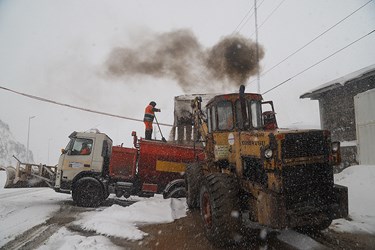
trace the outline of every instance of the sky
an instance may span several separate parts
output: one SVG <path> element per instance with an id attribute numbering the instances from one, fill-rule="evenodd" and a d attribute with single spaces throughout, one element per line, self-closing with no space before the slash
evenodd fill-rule
<path id="1" fill-rule="evenodd" d="M 96 0 L 66 1 L 37 0 L 33 1 L 13 0 L 1 0 L 0 5 L 0 87 L 66 104 L 142 120 L 145 106 L 151 101 L 155 101 L 162 112 L 157 114 L 158 122 L 172 124 L 174 97 L 178 95 L 207 92 L 198 82 L 195 89 L 186 92 L 173 77 L 140 74 L 132 76 L 118 77 L 107 74 L 108 59 L 115 48 L 134 48 L 161 35 L 184 29 L 194 35 L 203 49 L 210 49 L 224 37 L 235 34 L 255 40 L 255 19 L 253 13 L 253 1 L 196 1 L 148 0 L 132 1 L 114 0 L 109 2 Z M 286 127 L 320 128 L 318 102 L 299 98 L 300 95 L 325 83 L 375 63 L 375 33 L 371 34 L 298 76 L 294 76 L 375 29 L 375 5 L 374 0 L 350 16 L 356 10 L 366 4 L 369 0 L 264 0 L 258 1 L 258 40 L 264 51 L 264 56 L 260 63 L 260 94 L 292 77 L 290 81 L 264 95 L 264 100 L 274 100 L 279 126 Z M 116 145 L 132 146 L 131 131 L 136 131 L 140 136 L 144 136 L 144 123 L 89 113 L 28 98 L 0 88 L 0 119 L 9 125 L 13 134 L 18 141 L 26 145 L 29 131 L 29 147 L 33 152 L 35 163 L 57 164 L 60 151 L 68 142 L 68 135 L 73 131 L 86 131 L 94 127 L 110 136 Z M 258 91 L 256 76 L 246 80 L 247 93 Z M 313 42 L 273 69 L 273 67 L 315 38 Z M 224 92 L 238 92 L 238 87 L 226 86 Z M 166 138 L 171 127 L 161 126 L 163 134 Z M 222 93 L 224 89 L 218 87 L 216 93 Z M 336 24 L 334 28 L 322 35 L 327 30 Z M 348 16 L 343 22 L 338 22 Z"/>
<path id="2" fill-rule="evenodd" d="M 111 236 L 131 240 L 141 241 L 148 235 L 139 229 L 139 225 L 168 223 L 186 216 L 187 207 L 185 198 L 177 199 L 163 199 L 161 195 L 150 198 L 142 198 L 131 196 L 128 200 L 136 202 L 126 207 L 115 204 L 109 207 L 89 208 L 81 208 L 78 218 L 60 228 L 45 242 L 38 249 L 120 249 L 104 236 Z M 61 213 L 60 206 L 64 206 L 63 210 L 68 211 L 74 216 L 77 211 L 70 209 L 67 201 L 71 201 L 71 197 L 67 194 L 55 193 L 51 188 L 33 188 L 4 189 L 6 175 L 5 171 L 0 171 L 0 209 L 1 213 L 0 220 L 0 248 L 18 235 L 35 226 L 41 224 L 56 213 Z M 340 173 L 335 175 L 335 183 L 348 186 L 349 212 L 350 220 L 342 219 L 334 220 L 329 229 L 339 232 L 369 235 L 375 235 L 375 196 L 366 195 L 375 192 L 375 165 L 360 165 L 347 168 Z M 320 244 L 311 238 L 302 235 L 292 230 L 279 230 L 278 239 L 287 243 L 297 249 L 322 249 L 320 248 L 313 247 Z M 90 236 L 86 236 L 80 232 L 69 230 L 69 227 L 78 227 L 95 234 Z M 34 229 L 36 231 L 43 230 L 43 227 Z"/>

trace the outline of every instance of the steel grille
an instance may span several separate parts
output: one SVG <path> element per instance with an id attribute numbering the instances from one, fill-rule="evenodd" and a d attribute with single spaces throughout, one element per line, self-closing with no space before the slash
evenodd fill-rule
<path id="1" fill-rule="evenodd" d="M 314 207 L 316 208 L 323 207 L 329 204 L 332 199 L 333 185 L 333 175 L 332 168 L 325 164 L 312 164 L 310 165 L 301 165 L 284 167 L 282 171 L 283 187 L 287 209 L 294 209 L 304 207 Z"/>
<path id="2" fill-rule="evenodd" d="M 329 150 L 329 145 L 327 137 L 323 136 L 323 131 L 311 131 L 306 133 L 291 133 L 285 135 L 285 139 L 281 142 L 282 148 L 282 158 L 287 159 L 303 157 L 307 157 L 324 155 L 328 158 Z"/>

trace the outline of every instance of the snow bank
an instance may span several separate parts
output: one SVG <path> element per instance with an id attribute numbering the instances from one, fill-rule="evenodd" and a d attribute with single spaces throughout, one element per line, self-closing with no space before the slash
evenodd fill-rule
<path id="1" fill-rule="evenodd" d="M 104 236 L 91 236 L 87 237 L 75 234 L 64 227 L 57 232 L 52 236 L 51 235 L 50 239 L 37 249 L 39 250 L 48 250 L 53 249 L 57 250 L 74 249 L 82 249 L 99 250 L 103 249 L 110 250 L 119 250 L 123 248 L 115 246 L 109 239 Z"/>
<path id="2" fill-rule="evenodd" d="M 341 173 L 335 175 L 335 183 L 346 186 L 348 187 L 349 205 L 349 216 L 352 221 L 342 219 L 334 220 L 329 228 L 339 232 L 354 232 L 375 234 L 375 166 L 371 165 L 359 165 L 357 166 L 352 166 L 343 170 Z"/>
<path id="3" fill-rule="evenodd" d="M 139 201 L 131 206 L 125 207 L 114 205 L 101 211 L 95 211 L 84 213 L 81 219 L 74 223 L 85 230 L 92 231 L 103 235 L 123 238 L 133 240 L 140 240 L 147 234 L 137 228 L 138 225 L 153 224 L 165 223 L 172 222 L 176 219 L 186 216 L 186 212 L 187 208 L 185 199 L 163 199 L 163 196 L 158 195 L 152 198 Z"/>

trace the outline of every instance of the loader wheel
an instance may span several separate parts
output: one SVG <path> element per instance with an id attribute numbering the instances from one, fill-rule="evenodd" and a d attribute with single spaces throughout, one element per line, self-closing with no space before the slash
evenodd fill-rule
<path id="1" fill-rule="evenodd" d="M 327 220 L 323 220 L 320 224 L 311 226 L 308 226 L 304 228 L 303 227 L 303 231 L 310 232 L 317 232 L 323 230 L 327 228 L 331 225 L 332 221 L 332 219 L 325 219 Z"/>
<path id="2" fill-rule="evenodd" d="M 323 222 L 313 228 L 318 231 L 319 231 L 323 230 L 327 228 L 331 225 L 332 221 L 332 219 L 326 219 L 328 220 L 324 220 Z"/>
<path id="3" fill-rule="evenodd" d="M 216 173 L 207 175 L 202 183 L 200 194 L 200 209 L 206 235 L 210 241 L 219 246 L 224 246 L 229 244 L 233 244 L 240 241 L 242 237 L 241 230 L 242 219 L 241 217 L 240 206 L 239 187 L 235 178 L 226 174 Z"/>
<path id="4" fill-rule="evenodd" d="M 185 178 L 186 198 L 187 204 L 189 209 L 199 208 L 199 200 L 200 184 L 203 177 L 202 169 L 201 168 L 198 163 L 195 163 L 191 164 L 186 167 Z"/>
<path id="5" fill-rule="evenodd" d="M 104 200 L 105 195 L 104 194 L 104 190 L 100 182 L 96 179 L 92 177 L 84 177 L 80 179 L 74 184 L 74 186 L 72 192 L 73 201 L 79 206 L 84 207 L 96 207 L 100 205 Z"/>

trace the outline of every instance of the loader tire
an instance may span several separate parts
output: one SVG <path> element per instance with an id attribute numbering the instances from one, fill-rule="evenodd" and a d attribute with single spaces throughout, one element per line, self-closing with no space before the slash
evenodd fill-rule
<path id="1" fill-rule="evenodd" d="M 194 163 L 189 165 L 186 167 L 185 177 L 186 199 L 187 205 L 189 209 L 192 209 L 199 208 L 199 197 L 200 187 L 201 181 L 203 177 L 203 173 L 201 168 L 198 163 Z"/>
<path id="2" fill-rule="evenodd" d="M 96 179 L 92 177 L 83 177 L 76 182 L 73 187 L 72 194 L 73 201 L 78 205 L 76 206 L 85 207 L 97 207 L 104 201 L 105 197 L 105 191 L 99 180 Z"/>
<path id="3" fill-rule="evenodd" d="M 206 237 L 217 246 L 224 246 L 240 242 L 242 238 L 241 228 L 242 220 L 240 208 L 239 185 L 234 177 L 226 174 L 218 173 L 210 174 L 204 178 L 200 192 L 200 209 Z"/>

